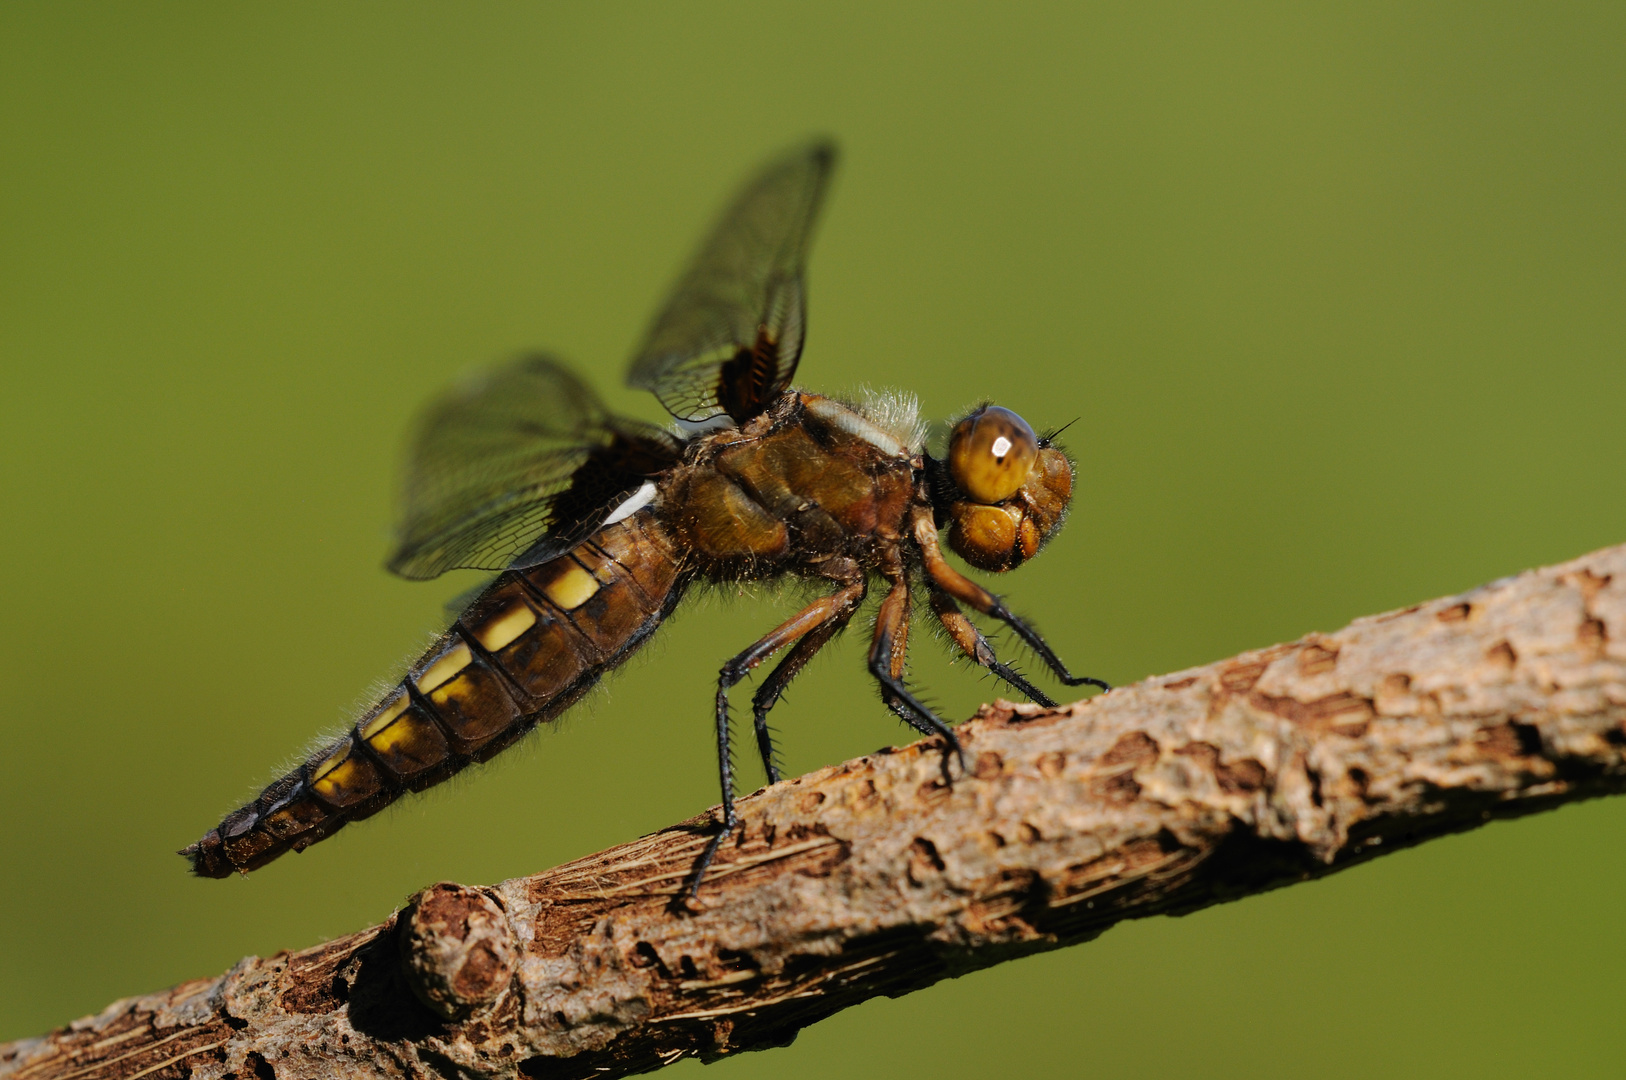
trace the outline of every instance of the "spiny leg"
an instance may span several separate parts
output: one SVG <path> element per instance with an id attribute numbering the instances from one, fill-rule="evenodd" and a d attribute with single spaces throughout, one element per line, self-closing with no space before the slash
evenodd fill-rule
<path id="1" fill-rule="evenodd" d="M 943 765 L 945 779 L 949 781 L 948 761 L 951 754 L 959 759 L 962 771 L 967 771 L 963 749 L 954 731 L 908 690 L 902 678 L 906 653 L 909 587 L 900 567 L 892 579 L 892 586 L 879 609 L 868 662 L 870 671 L 881 685 L 883 701 L 908 724 L 925 735 L 942 737 L 945 742 Z"/>
<path id="2" fill-rule="evenodd" d="M 845 627 L 850 618 L 850 613 L 809 633 L 796 643 L 759 687 L 753 697 L 753 720 L 759 751 L 770 783 L 777 783 L 781 778 L 775 761 L 774 749 L 767 722 L 768 713 L 776 705 L 787 686 L 821 648 Z"/>
<path id="3" fill-rule="evenodd" d="M 1105 690 L 1111 689 L 1109 684 L 1100 679 L 1084 676 L 1074 677 L 1038 632 L 1009 610 L 999 598 L 953 568 L 943 556 L 938 545 L 936 529 L 929 510 L 915 512 L 913 519 L 913 534 L 922 556 L 926 574 L 933 585 L 976 610 L 1006 624 L 1030 647 L 1061 682 L 1068 686 L 1089 685 Z"/>
<path id="4" fill-rule="evenodd" d="M 1053 708 L 1056 703 L 1026 680 L 1022 675 L 1007 665 L 999 661 L 991 645 L 984 636 L 959 608 L 953 598 L 939 589 L 933 588 L 930 594 L 933 611 L 955 645 L 969 658 L 1038 704 Z"/>
<path id="5" fill-rule="evenodd" d="M 734 806 L 728 691 L 750 671 L 779 649 L 803 639 L 835 621 L 847 619 L 866 594 L 862 581 L 847 585 L 828 596 L 815 601 L 725 664 L 720 671 L 716 703 L 716 727 L 723 816 L 721 825 L 704 850 L 695 867 L 688 893 L 691 898 L 696 896 L 705 872 L 724 838 L 732 832 L 738 822 Z"/>

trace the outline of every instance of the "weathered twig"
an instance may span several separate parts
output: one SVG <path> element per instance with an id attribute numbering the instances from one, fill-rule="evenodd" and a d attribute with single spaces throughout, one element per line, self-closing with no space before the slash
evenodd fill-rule
<path id="1" fill-rule="evenodd" d="M 0 1046 L 0 1079 L 160 1077 L 622 1076 L 694 1055 L 709 1057 L 788 1042 L 801 1027 L 876 994 L 897 995 L 964 971 L 1091 938 L 1121 919 L 1192 909 L 1326 873 L 1424 839 L 1626 787 L 1626 545 L 1451 597 L 1130 687 L 1053 711 L 996 702 L 960 729 L 974 774 L 944 785 L 938 749 L 928 742 L 856 760 L 760 791 L 740 804 L 745 828 L 725 845 L 693 910 L 678 911 L 683 880 L 709 833 L 703 817 L 553 870 L 484 889 L 435 885 L 387 923 L 300 953 L 246 959 L 225 975 L 124 1002 L 43 1038 Z"/>

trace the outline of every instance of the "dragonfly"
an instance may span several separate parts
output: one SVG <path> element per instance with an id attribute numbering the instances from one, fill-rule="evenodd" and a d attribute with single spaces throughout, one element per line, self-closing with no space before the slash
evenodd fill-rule
<path id="1" fill-rule="evenodd" d="M 944 453 L 931 454 L 915 400 L 900 394 L 847 402 L 792 386 L 806 335 L 805 267 L 812 231 L 836 161 L 835 145 L 820 139 L 776 157 L 747 182 L 718 220 L 653 320 L 626 381 L 653 394 L 677 424 L 664 428 L 611 413 L 588 385 L 553 355 L 525 355 L 470 377 L 429 404 L 410 442 L 392 572 L 417 581 L 462 568 L 497 572 L 423 655 L 353 724 L 181 852 L 201 877 L 246 873 L 489 758 L 559 715 L 646 642 L 693 586 L 799 580 L 817 586 L 820 596 L 721 666 L 713 714 L 722 802 L 713 834 L 696 864 L 687 891 L 695 896 L 721 841 L 738 827 L 731 753 L 730 690 L 767 660 L 780 657 L 750 698 L 756 744 L 771 784 L 781 780 L 767 718 L 790 682 L 858 613 L 873 589 L 881 593 L 866 662 L 885 706 L 916 731 L 941 740 L 945 775 L 964 758 L 957 736 L 905 680 L 907 645 L 914 604 L 922 599 L 954 648 L 1035 703 L 1053 701 L 999 656 L 965 609 L 1005 625 L 1064 685 L 1109 688 L 1101 679 L 1074 676 L 1032 625 L 946 559 L 939 539 L 974 569 L 1004 573 L 1033 558 L 1064 523 L 1076 472 L 1069 454 L 1011 410 L 985 403 L 953 423 Z"/>

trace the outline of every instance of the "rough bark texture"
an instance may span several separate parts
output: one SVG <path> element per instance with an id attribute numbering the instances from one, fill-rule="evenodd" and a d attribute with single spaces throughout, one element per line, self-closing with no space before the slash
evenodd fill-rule
<path id="1" fill-rule="evenodd" d="M 227 974 L 119 1003 L 48 1036 L 0 1046 L 0 1079 L 155 1077 L 608 1077 L 646 1071 L 691 1055 L 708 1057 L 787 1043 L 803 1026 L 876 994 L 896 995 L 1017 956 L 1088 940 L 1121 919 L 1193 909 L 1319 875 L 1436 836 L 1626 787 L 1626 545 L 1347 627 L 1124 688 L 1055 711 L 995 702 L 960 729 L 973 773 L 945 785 L 940 750 L 928 741 L 853 761 L 765 789 L 741 802 L 744 830 L 725 844 L 694 908 L 674 911 L 685 877 L 709 834 L 703 817 L 538 875 L 484 888 L 434 885 L 386 923 L 305 951 L 244 960 Z"/>

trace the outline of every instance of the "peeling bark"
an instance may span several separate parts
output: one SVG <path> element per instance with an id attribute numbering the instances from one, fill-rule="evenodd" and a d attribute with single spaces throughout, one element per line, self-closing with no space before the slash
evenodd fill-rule
<path id="1" fill-rule="evenodd" d="M 900 994 L 1018 956 L 1089 940 L 1121 919 L 1186 911 L 1328 873 L 1419 841 L 1626 787 L 1626 545 L 1477 589 L 1050 710 L 996 702 L 960 728 L 971 774 L 943 783 L 940 748 L 929 741 L 869 756 L 764 789 L 739 803 L 744 827 L 723 846 L 695 906 L 680 902 L 685 876 L 710 835 L 707 815 L 540 874 L 485 888 L 432 885 L 386 923 L 301 952 L 246 959 L 224 975 L 129 999 L 44 1037 L 0 1046 L 0 1080 L 103 1080 L 142 1077 L 613 1077 L 648 1071 L 690 1055 L 705 1058 L 788 1043 L 802 1027 L 871 996 Z"/>

